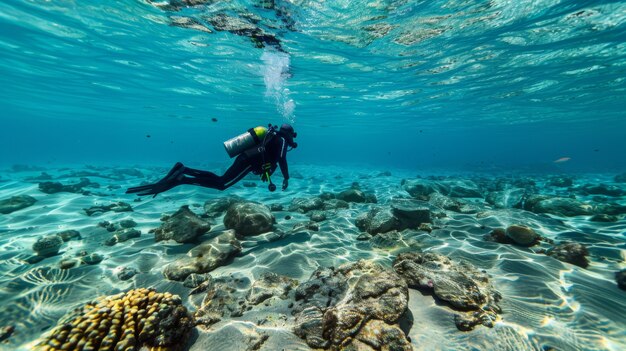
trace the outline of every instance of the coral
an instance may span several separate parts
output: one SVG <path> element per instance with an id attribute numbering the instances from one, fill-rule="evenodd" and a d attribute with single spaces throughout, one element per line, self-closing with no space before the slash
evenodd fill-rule
<path id="1" fill-rule="evenodd" d="M 141 350 L 159 351 L 180 350 L 184 345 L 187 337 L 193 326 L 193 321 L 186 308 L 182 305 L 179 297 L 168 293 L 158 293 L 153 289 L 140 288 L 123 293 L 99 298 L 76 310 L 60 323 L 36 346 L 35 350 L 47 351 L 64 350 Z"/>

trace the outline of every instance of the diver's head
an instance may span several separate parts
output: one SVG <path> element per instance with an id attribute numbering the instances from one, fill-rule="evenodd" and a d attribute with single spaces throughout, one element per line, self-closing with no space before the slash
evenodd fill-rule
<path id="1" fill-rule="evenodd" d="M 285 140 L 291 148 L 295 148 L 299 145 L 293 140 L 297 137 L 297 134 L 293 128 L 290 124 L 282 124 L 278 132 Z"/>

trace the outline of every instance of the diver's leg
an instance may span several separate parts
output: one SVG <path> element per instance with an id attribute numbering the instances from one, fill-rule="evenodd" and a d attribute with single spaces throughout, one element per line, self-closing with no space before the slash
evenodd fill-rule
<path id="1" fill-rule="evenodd" d="M 186 184 L 196 185 L 220 190 L 224 190 L 231 186 L 240 180 L 252 170 L 252 166 L 245 157 L 239 157 L 236 158 L 234 163 L 226 171 L 221 177 L 212 172 L 186 168 L 185 174 L 189 176 L 184 177 L 183 182 Z"/>
<path id="2" fill-rule="evenodd" d="M 183 172 L 185 168 L 183 164 L 178 161 L 170 170 L 165 177 L 155 183 L 136 187 L 129 188 L 126 192 L 128 194 L 132 193 L 136 193 L 140 196 L 147 195 L 155 195 L 161 192 L 166 191 L 178 185 L 183 184 L 181 181 L 183 177 Z"/>

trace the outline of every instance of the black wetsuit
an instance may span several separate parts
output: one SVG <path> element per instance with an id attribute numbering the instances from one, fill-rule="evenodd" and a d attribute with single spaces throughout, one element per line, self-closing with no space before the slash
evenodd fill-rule
<path id="1" fill-rule="evenodd" d="M 183 172 L 184 176 L 179 180 L 180 184 L 185 184 L 196 185 L 220 190 L 224 190 L 233 185 L 245 177 L 248 173 L 252 172 L 259 175 L 263 173 L 263 164 L 270 163 L 269 174 L 273 174 L 279 164 L 284 179 L 289 179 L 288 167 L 286 158 L 288 149 L 288 144 L 283 137 L 277 134 L 267 141 L 265 147 L 265 152 L 260 153 L 250 152 L 245 152 L 237 156 L 233 164 L 227 169 L 225 173 L 221 176 L 209 171 L 199 170 L 185 167 Z"/>

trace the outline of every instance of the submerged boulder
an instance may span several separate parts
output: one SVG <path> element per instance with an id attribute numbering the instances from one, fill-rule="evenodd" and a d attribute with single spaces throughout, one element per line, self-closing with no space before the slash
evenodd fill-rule
<path id="1" fill-rule="evenodd" d="M 357 188 L 353 188 L 340 192 L 336 197 L 337 199 L 342 200 L 346 202 L 363 203 L 377 203 L 376 195 L 372 194 L 366 193 Z"/>
<path id="2" fill-rule="evenodd" d="M 83 193 L 86 191 L 82 188 L 88 187 L 99 188 L 99 184 L 91 182 L 88 178 L 81 178 L 79 183 L 74 184 L 64 185 L 59 182 L 43 182 L 39 183 L 39 190 L 47 194 L 52 194 L 62 192 L 79 193 Z"/>
<path id="3" fill-rule="evenodd" d="M 387 232 L 394 230 L 402 230 L 402 225 L 399 219 L 394 216 L 390 209 L 386 208 L 374 208 L 366 213 L 359 215 L 356 219 L 355 224 L 359 230 L 366 232 L 372 235 Z"/>
<path id="4" fill-rule="evenodd" d="M 231 205 L 238 203 L 244 202 L 245 200 L 239 197 L 232 196 L 228 197 L 224 197 L 213 200 L 209 200 L 204 203 L 204 208 L 205 212 L 208 216 L 212 218 L 221 215 L 226 212 Z"/>
<path id="5" fill-rule="evenodd" d="M 310 347 L 324 349 L 347 349 L 370 350 L 390 349 L 397 350 L 413 350 L 406 336 L 398 326 L 398 322 L 408 308 L 408 291 L 405 281 L 392 271 L 372 262 L 362 260 L 355 263 L 344 264 L 338 268 L 318 268 L 307 281 L 299 285 L 296 291 L 296 303 L 293 310 L 296 319 L 294 330 L 295 334 L 306 341 Z"/>
<path id="6" fill-rule="evenodd" d="M 394 260 L 393 268 L 407 283 L 410 287 L 431 292 L 439 299 L 446 302 L 454 309 L 461 313 L 455 316 L 455 324 L 459 330 L 470 330 L 479 324 L 492 328 L 501 311 L 498 303 L 502 297 L 491 285 L 488 275 L 480 271 L 466 261 L 454 262 L 445 256 L 433 253 L 402 253 Z"/>
<path id="7" fill-rule="evenodd" d="M 184 281 L 191 273 L 207 273 L 220 266 L 233 256 L 241 251 L 241 243 L 236 239 L 234 231 L 229 230 L 206 242 L 195 247 L 188 252 L 187 256 L 177 260 L 164 268 L 164 274 L 167 279 L 179 281 Z"/>
<path id="8" fill-rule="evenodd" d="M 32 248 L 38 256 L 45 257 L 49 257 L 57 255 L 64 241 L 60 236 L 56 235 L 45 236 L 40 238 L 33 244 Z"/>
<path id="9" fill-rule="evenodd" d="M 320 210 L 324 209 L 324 202 L 321 198 L 317 197 L 313 197 L 311 198 L 294 198 L 289 206 L 289 210 L 295 212 L 306 213 L 310 211 L 316 210 Z"/>
<path id="10" fill-rule="evenodd" d="M 539 213 L 547 213 L 559 216 L 566 216 L 566 217 L 582 215 L 590 215 L 594 213 L 593 206 L 586 204 L 575 199 L 567 198 L 561 198 L 558 197 L 554 198 L 549 198 L 538 201 L 532 208 L 532 212 Z"/>
<path id="11" fill-rule="evenodd" d="M 409 180 L 403 180 L 402 184 L 402 188 L 413 197 L 422 200 L 427 200 L 430 194 L 436 192 L 441 192 L 442 188 L 439 184 L 433 181 L 424 179 L 413 179 Z"/>
<path id="12" fill-rule="evenodd" d="M 555 258 L 561 261 L 565 262 L 579 266 L 583 268 L 587 268 L 589 264 L 589 261 L 587 257 L 589 253 L 587 249 L 584 245 L 577 243 L 573 243 L 565 242 L 559 244 L 547 251 L 547 255 Z"/>
<path id="13" fill-rule="evenodd" d="M 421 202 L 410 199 L 394 199 L 391 204 L 391 210 L 393 214 L 399 221 L 402 225 L 402 229 L 407 228 L 418 228 L 421 223 L 431 223 L 431 216 L 430 209 Z"/>
<path id="14" fill-rule="evenodd" d="M 110 211 L 115 212 L 132 212 L 133 210 L 131 205 L 127 203 L 123 202 L 117 202 L 108 205 L 94 206 L 84 209 L 85 213 L 89 216 L 93 216 L 93 215 L 105 213 Z"/>
<path id="15" fill-rule="evenodd" d="M 103 243 L 108 246 L 112 246 L 118 243 L 127 241 L 131 239 L 140 237 L 141 233 L 140 231 L 133 228 L 124 228 L 114 232 L 112 236 Z"/>
<path id="16" fill-rule="evenodd" d="M 576 189 L 583 194 L 588 195 L 601 195 L 615 197 L 623 196 L 626 193 L 619 187 L 614 185 L 600 184 L 586 184 Z"/>
<path id="17" fill-rule="evenodd" d="M 573 185 L 573 178 L 565 176 L 554 176 L 556 177 L 552 177 L 548 180 L 548 184 L 552 186 L 559 187 L 569 187 Z"/>
<path id="18" fill-rule="evenodd" d="M 532 229 L 526 226 L 520 225 L 512 225 L 507 227 L 505 233 L 506 237 L 512 241 L 512 243 L 522 246 L 532 246 L 536 244 L 540 240 L 540 236 Z"/>
<path id="19" fill-rule="evenodd" d="M 179 243 L 188 243 L 197 241 L 197 238 L 210 230 L 210 225 L 191 211 L 187 205 L 179 207 L 179 210 L 170 216 L 165 216 L 162 220 L 163 222 L 160 227 L 152 230 L 155 235 L 155 241 L 173 240 Z"/>
<path id="20" fill-rule="evenodd" d="M 488 193 L 485 199 L 487 203 L 491 204 L 496 208 L 521 208 L 522 204 L 525 194 L 525 190 L 517 188 L 518 189 L 510 189 L 499 191 L 492 192 Z"/>
<path id="21" fill-rule="evenodd" d="M 0 200 L 0 214 L 9 214 L 16 211 L 32 206 L 36 201 L 36 199 L 30 196 L 26 195 L 19 195 L 6 199 Z"/>
<path id="22" fill-rule="evenodd" d="M 227 229 L 234 229 L 237 234 L 247 236 L 256 235 L 267 232 L 273 229 L 275 218 L 268 207 L 261 204 L 249 202 L 239 203 L 233 205 L 228 209 L 224 218 L 224 224 Z"/>

